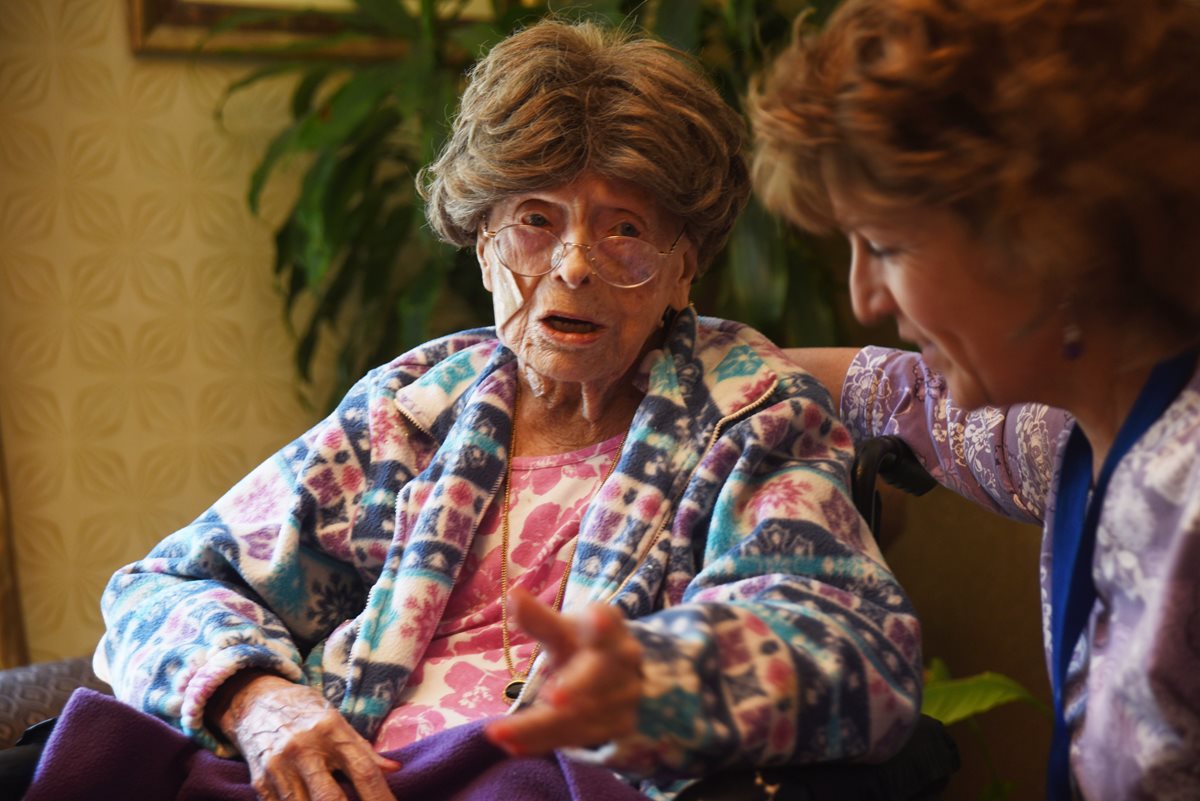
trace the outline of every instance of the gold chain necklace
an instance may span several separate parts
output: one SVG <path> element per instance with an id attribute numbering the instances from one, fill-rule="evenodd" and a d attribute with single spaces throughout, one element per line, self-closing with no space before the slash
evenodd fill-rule
<path id="1" fill-rule="evenodd" d="M 535 643 L 524 671 L 519 672 L 515 667 L 512 653 L 508 620 L 508 555 L 510 536 L 510 514 L 512 479 L 512 464 L 516 448 L 517 424 L 517 393 L 514 389 L 514 406 L 509 449 L 506 462 L 504 495 L 502 500 L 501 523 L 502 542 L 500 572 L 501 597 L 502 637 L 503 650 L 506 666 L 512 680 L 504 688 L 504 697 L 514 701 L 519 697 L 541 648 L 541 642 Z M 570 552 L 552 607 L 557 612 L 561 610 L 570 573 L 578 543 L 578 532 L 572 543 Z M 628 435 L 628 429 L 619 444 L 616 453 L 602 478 L 589 499 L 589 504 L 614 471 Z"/>

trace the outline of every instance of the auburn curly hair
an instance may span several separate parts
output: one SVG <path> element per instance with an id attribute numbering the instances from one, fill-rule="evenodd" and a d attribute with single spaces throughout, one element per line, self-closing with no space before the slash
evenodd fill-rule
<path id="1" fill-rule="evenodd" d="M 696 246 L 700 270 L 706 267 L 724 244 L 750 193 L 749 171 L 742 153 L 745 122 L 721 97 L 694 58 L 662 42 L 591 22 L 569 23 L 553 19 L 533 25 L 496 45 L 472 70 L 449 139 L 438 158 L 417 178 L 432 229 L 445 241 L 461 246 L 471 245 L 488 210 L 507 195 L 567 184 L 585 171 L 630 181 L 653 194 L 667 211 L 683 219 L 689 237 Z"/>
<path id="2" fill-rule="evenodd" d="M 764 204 L 807 230 L 824 231 L 837 227 L 828 193 L 831 185 L 872 203 L 949 208 L 961 214 L 976 231 L 1016 256 L 1015 262 L 1082 302 L 1098 302 L 1196 332 L 1200 316 L 1200 4 L 1193 0 L 847 0 L 820 31 L 798 19 L 791 44 L 751 86 L 748 102 L 756 143 L 751 175 Z"/>

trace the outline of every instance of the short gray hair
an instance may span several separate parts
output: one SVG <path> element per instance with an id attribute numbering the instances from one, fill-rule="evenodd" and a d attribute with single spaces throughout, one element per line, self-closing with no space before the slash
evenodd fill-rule
<path id="1" fill-rule="evenodd" d="M 723 246 L 749 194 L 748 170 L 741 151 L 746 129 L 741 116 L 724 101 L 694 58 L 660 41 L 590 22 L 570 23 L 548 19 L 500 41 L 472 70 L 450 137 L 437 159 L 420 172 L 418 183 L 431 227 L 442 240 L 464 247 L 473 244 L 487 211 L 508 195 L 565 185 L 585 171 L 630 181 L 652 194 L 666 211 L 683 219 L 703 270 Z"/>

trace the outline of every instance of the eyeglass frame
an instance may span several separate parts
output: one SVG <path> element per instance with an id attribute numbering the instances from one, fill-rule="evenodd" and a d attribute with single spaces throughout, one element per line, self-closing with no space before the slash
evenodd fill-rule
<path id="1" fill-rule="evenodd" d="M 600 242 L 607 239 L 626 239 L 645 242 L 652 247 L 657 247 L 647 240 L 641 240 L 636 237 L 628 237 L 617 234 L 602 237 L 590 243 L 565 242 L 560 236 L 550 229 L 519 222 L 506 224 L 493 231 L 488 229 L 489 222 L 484 218 L 482 229 L 483 236 L 495 242 L 497 236 L 506 229 L 518 226 L 544 231 L 557 239 L 560 244 L 552 253 L 548 266 L 543 272 L 530 274 L 516 272 L 503 260 L 497 247 L 497 261 L 513 274 L 528 277 L 538 277 L 550 274 L 566 260 L 567 247 L 576 247 L 583 250 L 588 263 L 592 267 L 591 272 L 607 284 L 616 288 L 629 289 L 640 287 L 654 279 L 660 273 L 657 269 L 642 281 L 632 284 L 618 284 L 607 279 L 597 268 L 597 263 L 591 255 L 592 249 Z M 667 251 L 655 250 L 657 256 L 664 257 L 673 255 L 687 228 L 685 223 Z M 561 253 L 556 262 L 553 253 Z"/>

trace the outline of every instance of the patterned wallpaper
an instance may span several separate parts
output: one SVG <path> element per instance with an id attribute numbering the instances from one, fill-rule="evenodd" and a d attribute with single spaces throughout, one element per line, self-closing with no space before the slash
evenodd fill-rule
<path id="1" fill-rule="evenodd" d="M 0 430 L 8 478 L 17 576 L 31 658 L 44 660 L 90 653 L 102 629 L 97 599 L 110 574 L 198 513 L 258 461 L 310 424 L 316 415 L 299 403 L 291 369 L 290 346 L 271 276 L 271 225 L 250 215 L 243 204 L 247 178 L 272 132 L 285 118 L 289 87 L 278 82 L 234 99 L 220 125 L 213 114 L 224 88 L 252 65 L 208 59 L 133 58 L 129 52 L 125 0 L 0 0 Z M 294 186 L 285 179 L 274 183 L 265 199 L 267 221 L 281 217 Z"/>

